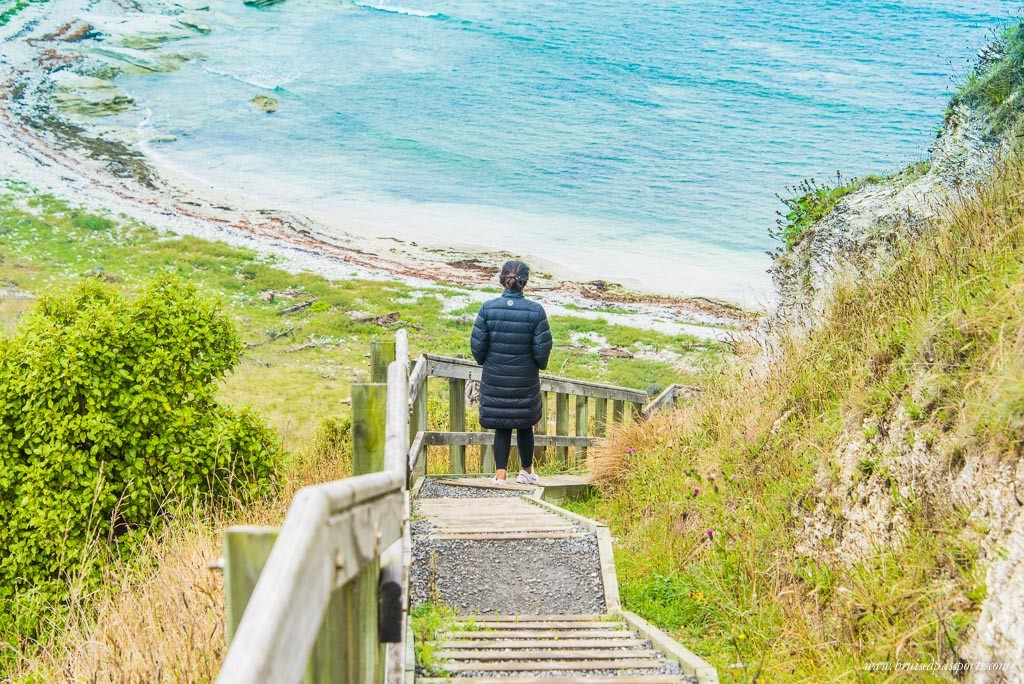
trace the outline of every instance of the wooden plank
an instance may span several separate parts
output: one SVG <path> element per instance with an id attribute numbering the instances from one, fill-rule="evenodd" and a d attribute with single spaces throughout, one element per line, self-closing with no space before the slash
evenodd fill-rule
<path id="1" fill-rule="evenodd" d="M 365 384 L 353 383 L 351 387 L 352 445 L 352 475 L 361 475 L 384 470 L 384 460 L 386 421 L 387 384 Z"/>
<path id="2" fill-rule="evenodd" d="M 396 357 L 396 345 L 394 341 L 373 340 L 370 344 L 371 370 L 371 383 L 386 383 L 388 379 L 388 367 L 391 362 L 395 361 Z"/>
<path id="3" fill-rule="evenodd" d="M 628 639 L 637 637 L 634 632 L 627 630 L 522 630 L 515 633 L 516 638 L 565 639 L 584 639 L 591 638 L 614 639 Z M 503 630 L 477 630 L 475 631 L 453 631 L 446 635 L 446 640 L 468 639 L 475 640 L 500 639 L 508 639 L 510 636 L 508 632 Z"/>
<path id="4" fill-rule="evenodd" d="M 532 649 L 543 647 L 555 643 L 548 640 L 510 638 L 505 639 L 483 640 L 455 640 L 442 642 L 439 648 L 450 649 L 457 649 L 481 651 L 505 649 L 509 650 Z M 563 648 L 638 648 L 644 646 L 645 640 L 634 638 L 632 639 L 558 639 L 557 646 Z"/>
<path id="5" fill-rule="evenodd" d="M 409 394 L 410 410 L 413 406 L 413 403 L 418 396 L 426 381 L 428 376 L 428 361 L 421 356 L 416 362 L 409 376 Z"/>
<path id="6" fill-rule="evenodd" d="M 434 446 L 458 444 L 467 445 L 488 445 L 493 444 L 494 436 L 493 432 L 446 432 L 430 431 L 424 433 L 425 444 Z M 535 444 L 540 444 L 545 446 L 584 447 L 596 446 L 601 442 L 600 438 L 591 436 L 553 435 L 535 435 Z M 512 444 L 517 445 L 517 435 L 513 433 Z"/>
<path id="7" fill-rule="evenodd" d="M 543 539 L 557 539 L 578 538 L 585 537 L 589 533 L 581 532 L 543 531 L 528 531 L 504 532 L 490 531 L 488 532 L 465 532 L 459 533 L 453 532 L 436 533 L 430 536 L 436 540 L 442 541 L 459 540 L 496 540 Z"/>
<path id="8" fill-rule="evenodd" d="M 484 435 L 488 436 L 487 441 L 481 443 L 481 472 L 489 474 L 495 473 L 496 467 L 493 449 L 494 436 L 492 431 L 487 431 Z M 515 434 L 512 441 L 516 440 Z"/>
<path id="9" fill-rule="evenodd" d="M 575 417 L 576 423 L 575 430 L 576 436 L 583 437 L 587 436 L 588 432 L 588 399 L 584 396 L 577 395 L 575 398 Z M 586 463 L 587 451 L 587 447 L 576 447 L 575 453 L 577 468 Z"/>
<path id="10" fill-rule="evenodd" d="M 250 526 L 232 526 L 225 531 L 223 540 L 224 556 L 224 580 L 226 607 L 226 637 L 229 645 L 241 620 L 250 597 L 278 535 L 278 528 Z"/>
<path id="11" fill-rule="evenodd" d="M 612 541 L 610 531 L 607 526 L 599 525 L 595 531 L 598 543 L 599 558 L 606 609 L 613 613 L 621 610 L 621 603 L 614 559 Z"/>
<path id="12" fill-rule="evenodd" d="M 408 487 L 409 463 L 409 415 L 407 405 L 408 381 L 406 368 L 401 361 L 396 361 L 389 365 L 388 376 L 385 440 L 385 471 L 399 473 Z"/>
<path id="13" fill-rule="evenodd" d="M 569 394 L 578 394 L 590 397 L 601 397 L 636 402 L 646 402 L 649 398 L 645 391 L 606 384 L 573 379 L 540 373 L 541 390 Z M 429 361 L 429 374 L 434 377 L 457 378 L 468 380 L 480 380 L 482 370 L 480 366 L 469 360 L 427 354 L 423 357 Z"/>
<path id="14" fill-rule="evenodd" d="M 595 620 L 573 620 L 570 615 L 562 615 L 560 620 L 535 621 L 531 620 L 515 621 L 495 621 L 483 619 L 475 620 L 474 624 L 477 629 L 506 629 L 512 631 L 520 630 L 549 629 L 621 629 L 625 626 L 619 621 Z"/>
<path id="15" fill-rule="evenodd" d="M 403 364 L 408 375 L 409 357 L 409 348 L 408 331 L 404 328 L 396 331 L 395 336 L 395 360 Z"/>
<path id="16" fill-rule="evenodd" d="M 428 427 L 428 408 L 427 404 L 428 396 L 428 388 L 429 384 L 424 377 L 424 381 L 420 388 L 420 390 L 413 399 L 413 404 L 410 419 L 410 430 L 412 434 L 416 434 L 427 431 Z M 418 473 L 424 476 L 427 476 L 428 460 L 425 449 L 421 456 L 423 457 L 418 459 Z"/>
<path id="17" fill-rule="evenodd" d="M 678 385 L 674 384 L 670 384 L 656 397 L 649 402 L 643 409 L 642 413 L 645 417 L 650 415 L 665 408 L 673 405 L 676 397 L 676 392 Z"/>
<path id="18" fill-rule="evenodd" d="M 335 589 L 347 583 L 373 562 L 381 549 L 400 537 L 404 510 L 403 477 L 397 473 L 375 473 L 302 489 L 296 495 L 234 637 L 218 678 L 219 683 L 253 683 L 301 680 Z"/>
<path id="19" fill-rule="evenodd" d="M 543 684 L 686 684 L 689 679 L 676 675 L 639 675 L 599 676 L 589 675 L 584 678 L 579 676 L 567 677 L 543 677 Z M 458 677 L 458 684 L 536 684 L 539 679 L 535 676 L 513 677 L 501 676 L 499 677 Z M 419 684 L 453 684 L 452 678 L 418 677 L 415 681 Z"/>
<path id="20" fill-rule="evenodd" d="M 411 478 L 416 476 L 414 475 L 422 470 L 421 461 L 426 459 L 424 452 L 425 432 L 416 432 L 408 453 L 408 466 Z"/>
<path id="21" fill-rule="evenodd" d="M 620 400 L 613 401 L 612 420 L 612 424 L 621 424 L 624 420 L 624 402 Z"/>
<path id="22" fill-rule="evenodd" d="M 556 396 L 556 436 L 567 436 L 569 432 L 569 406 L 568 399 L 569 395 L 565 393 L 558 393 Z M 555 453 L 556 464 L 558 468 L 563 469 L 567 466 L 568 454 L 568 450 L 566 446 L 556 446 Z"/>
<path id="23" fill-rule="evenodd" d="M 608 406 L 608 400 L 603 398 L 599 398 L 595 400 L 595 406 L 594 435 L 603 437 L 608 434 L 607 412 Z"/>
<path id="24" fill-rule="evenodd" d="M 631 419 L 634 421 L 638 420 L 642 417 L 644 404 L 640 402 L 630 402 L 631 412 Z"/>
<path id="25" fill-rule="evenodd" d="M 541 418 L 534 427 L 535 443 L 533 458 L 533 467 L 541 466 L 546 455 L 546 447 L 537 444 L 536 437 L 547 433 L 548 425 L 548 409 L 550 401 L 550 393 L 546 392 L 541 392 L 541 399 L 542 405 Z"/>
<path id="26" fill-rule="evenodd" d="M 475 672 L 528 672 L 566 670 L 619 670 L 660 669 L 664 663 L 656 659 L 634 659 L 612 659 L 516 661 L 494 662 L 471 662 L 449 661 L 443 665 L 444 669 L 454 673 L 470 671 Z"/>
<path id="27" fill-rule="evenodd" d="M 534 621 L 564 621 L 568 618 L 575 620 L 581 620 L 602 621 L 617 622 L 614 620 L 608 620 L 608 616 L 603 613 L 591 613 L 589 614 L 539 614 L 535 615 L 525 614 L 520 615 L 502 614 L 482 614 L 477 616 L 473 616 L 474 624 L 478 621 L 497 622 L 517 622 L 525 620 Z"/>
<path id="28" fill-rule="evenodd" d="M 640 635 L 647 639 L 670 659 L 679 662 L 682 671 L 695 677 L 699 684 L 718 684 L 719 680 L 717 670 L 711 665 L 698 656 L 681 645 L 664 632 L 637 615 L 629 611 L 622 611 L 622 615 L 628 623 L 637 629 Z"/>
<path id="29" fill-rule="evenodd" d="M 465 410 L 465 395 L 466 381 L 461 379 L 450 379 L 449 384 L 449 400 L 450 418 L 449 431 L 454 432 L 464 432 L 466 427 Z M 452 444 L 450 448 L 450 472 L 454 474 L 461 474 L 465 472 L 465 446 Z"/>
<path id="30" fill-rule="evenodd" d="M 524 659 L 598 660 L 617 659 L 657 659 L 658 653 L 651 649 L 627 649 L 623 648 L 582 650 L 561 648 L 536 648 L 530 649 L 518 649 L 513 653 L 468 649 L 441 649 L 434 652 L 434 656 L 440 660 L 458 661 L 510 661 Z"/>

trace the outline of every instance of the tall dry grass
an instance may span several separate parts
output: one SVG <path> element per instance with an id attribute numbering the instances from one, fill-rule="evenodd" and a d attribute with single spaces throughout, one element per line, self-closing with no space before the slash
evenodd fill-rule
<path id="1" fill-rule="evenodd" d="M 982 455 L 990 462 L 1024 457 L 1024 163 L 1013 157 L 977 193 L 952 203 L 947 217 L 903 250 L 878 278 L 845 284 L 837 291 L 819 326 L 805 338 L 789 340 L 767 376 L 739 369 L 707 375 L 702 400 L 641 426 L 626 426 L 593 455 L 592 467 L 604 492 L 593 513 L 609 522 L 618 538 L 619 575 L 625 603 L 671 631 L 718 666 L 724 681 L 900 681 L 900 673 L 865 675 L 864 664 L 871 661 L 956 662 L 962 642 L 969 638 L 984 595 L 984 568 L 978 565 L 980 539 L 962 499 L 943 489 L 918 488 L 908 497 L 891 483 L 891 453 L 870 451 L 871 444 L 885 444 L 887 425 L 898 411 L 912 417 L 916 438 L 958 445 L 936 457 L 939 469 L 962 467 L 963 453 Z M 838 479 L 837 446 L 858 440 L 867 445 L 856 481 L 872 484 L 873 496 L 886 497 L 905 522 L 855 562 L 841 561 L 830 549 L 840 544 L 846 507 L 859 504 L 833 492 Z M 813 556 L 800 551 L 803 525 L 810 516 L 837 524 Z M 942 673 L 923 673 L 920 681 L 948 681 Z"/>

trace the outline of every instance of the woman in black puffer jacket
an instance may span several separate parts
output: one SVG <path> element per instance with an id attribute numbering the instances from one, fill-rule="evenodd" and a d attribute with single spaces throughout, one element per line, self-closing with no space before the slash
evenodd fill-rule
<path id="1" fill-rule="evenodd" d="M 532 428 L 541 418 L 543 412 L 538 371 L 546 368 L 552 345 L 552 339 L 545 311 L 538 303 L 526 299 L 522 293 L 529 276 L 529 268 L 521 261 L 508 261 L 502 268 L 499 280 L 505 289 L 502 296 L 484 303 L 476 319 L 471 338 L 471 350 L 476 361 L 483 366 L 480 394 L 480 425 L 495 430 L 494 450 L 496 469 L 494 483 L 505 483 L 513 429 L 517 430 L 518 446 L 522 467 L 516 482 L 538 485 L 539 480 L 532 467 L 534 441 Z"/>

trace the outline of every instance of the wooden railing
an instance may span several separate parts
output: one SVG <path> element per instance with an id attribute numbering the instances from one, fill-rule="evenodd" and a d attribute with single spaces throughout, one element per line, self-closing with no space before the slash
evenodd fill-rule
<path id="1" fill-rule="evenodd" d="M 488 451 L 493 443 L 493 432 L 466 432 L 466 382 L 479 380 L 482 368 L 467 360 L 428 355 L 420 357 L 410 371 L 407 333 L 399 331 L 394 342 L 376 343 L 371 348 L 372 383 L 352 386 L 353 468 L 356 476 L 299 490 L 281 528 L 233 527 L 225 532 L 224 559 L 228 652 L 217 682 L 250 684 L 336 681 L 399 684 L 413 676 L 408 634 L 408 581 L 411 558 L 408 485 L 412 477 L 426 469 L 425 447 L 446 444 L 450 450 L 450 472 L 465 472 L 465 446 L 478 445 Z M 616 423 L 639 418 L 671 403 L 679 391 L 675 385 L 651 402 L 643 391 L 541 374 L 545 410 L 534 441 L 538 451 L 553 446 L 558 465 L 566 465 L 569 448 L 582 456 Z M 450 419 L 449 431 L 429 431 L 427 424 L 427 396 L 430 377 L 448 380 Z M 555 403 L 554 434 L 547 434 L 549 405 Z M 493 453 L 483 455 L 480 466 L 486 472 L 493 468 Z M 575 406 L 574 434 L 570 434 L 569 397 Z"/>
<path id="2" fill-rule="evenodd" d="M 492 446 L 494 438 L 493 432 L 466 433 L 466 381 L 480 382 L 482 367 L 468 360 L 425 354 L 417 360 L 410 376 L 409 397 L 411 432 L 413 439 L 409 454 L 409 471 L 412 476 L 427 474 L 427 463 L 423 453 L 428 445 L 449 444 L 448 473 L 457 474 L 466 472 L 465 446 L 480 445 L 482 449 L 478 472 L 492 472 L 494 468 Z M 576 464 L 585 462 L 587 449 L 608 432 L 612 425 L 643 414 L 648 401 L 648 395 L 645 391 L 599 383 L 541 374 L 540 381 L 543 403 L 543 415 L 535 427 L 535 458 L 542 459 L 547 447 L 554 447 L 556 468 L 564 469 L 569 466 L 569 450 L 573 448 Z M 448 381 L 450 424 L 446 432 L 427 430 L 427 390 L 429 378 L 442 378 Z M 553 402 L 555 408 L 553 433 L 548 436 L 550 406 Z M 517 467 L 514 457 L 511 468 Z M 573 401 L 570 415 L 570 396 Z"/>

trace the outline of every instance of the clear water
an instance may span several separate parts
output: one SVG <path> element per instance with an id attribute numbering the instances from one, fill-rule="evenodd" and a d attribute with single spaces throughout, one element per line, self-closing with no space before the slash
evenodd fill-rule
<path id="1" fill-rule="evenodd" d="M 177 134 L 177 141 L 151 146 L 160 158 L 215 186 L 244 192 L 276 205 L 322 216 L 349 232 L 396 236 L 423 244 L 446 244 L 511 251 L 581 277 L 620 280 L 645 289 L 766 302 L 768 232 L 781 205 L 775 195 L 802 178 L 894 170 L 924 156 L 938 129 L 956 74 L 964 75 L 975 52 L 1019 9 L 1020 3 L 1001 0 L 833 0 L 633 0 L 518 0 L 367 0 L 367 4 L 320 0 L 291 0 L 265 11 L 231 2 L 218 2 L 202 17 L 215 31 L 173 46 L 205 54 L 176 73 L 154 76 L 124 76 L 124 86 L 148 109 L 147 133 Z M 278 98 L 281 108 L 268 116 L 248 103 L 258 93 Z"/>

